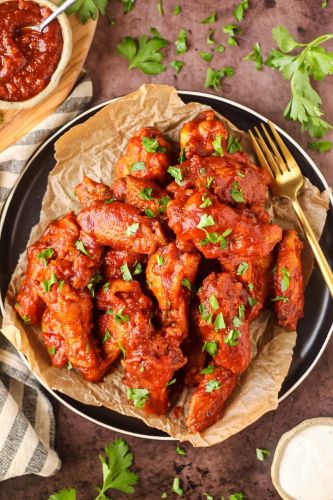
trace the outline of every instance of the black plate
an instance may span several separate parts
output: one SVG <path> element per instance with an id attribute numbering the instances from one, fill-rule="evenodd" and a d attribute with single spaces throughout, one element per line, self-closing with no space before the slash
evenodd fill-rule
<path id="1" fill-rule="evenodd" d="M 18 260 L 19 255 L 25 248 L 32 226 L 38 222 L 42 199 L 46 189 L 48 174 L 55 165 L 54 154 L 54 142 L 74 124 L 81 123 L 92 116 L 107 103 L 103 103 L 81 115 L 61 129 L 40 148 L 30 161 L 5 206 L 0 223 L 0 274 L 1 298 L 3 302 L 10 279 Z M 280 392 L 280 401 L 296 388 L 316 364 L 328 341 L 332 331 L 333 315 L 332 300 L 317 267 L 315 268 L 305 294 L 305 316 L 299 323 L 297 341 L 291 366 Z M 97 423 L 122 432 L 138 435 L 142 437 L 160 439 L 171 439 L 165 433 L 149 427 L 138 419 L 121 415 L 106 408 L 85 405 L 57 391 L 51 391 L 53 395 L 72 410 Z M 246 130 L 266 119 L 249 109 L 218 97 L 194 92 L 179 92 L 185 102 L 196 101 L 211 106 L 235 124 L 238 128 Z M 285 137 L 286 143 L 306 176 L 322 191 L 328 187 L 325 180 L 315 165 L 303 150 L 291 138 L 281 131 Z M 331 204 L 321 241 L 321 246 L 326 256 L 332 256 L 333 240 L 333 210 Z M 332 268 L 332 257 L 329 257 L 329 262 Z"/>

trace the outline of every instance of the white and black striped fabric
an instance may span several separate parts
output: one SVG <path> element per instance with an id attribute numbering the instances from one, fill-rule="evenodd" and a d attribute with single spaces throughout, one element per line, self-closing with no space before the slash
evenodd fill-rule
<path id="1" fill-rule="evenodd" d="M 54 450 L 55 422 L 52 407 L 39 384 L 18 354 L 14 347 L 0 334 L 0 480 L 31 473 L 43 476 L 49 476 L 55 473 L 60 467 L 60 459 Z M 0 210 L 28 160 L 40 145 L 61 126 L 79 114 L 86 108 L 92 97 L 92 84 L 90 79 L 85 73 L 80 79 L 70 95 L 52 116 L 48 118 L 15 144 L 0 154 Z"/>

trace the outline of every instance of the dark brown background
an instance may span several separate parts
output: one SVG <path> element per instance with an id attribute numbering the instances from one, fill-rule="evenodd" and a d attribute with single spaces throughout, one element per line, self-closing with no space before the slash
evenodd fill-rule
<path id="1" fill-rule="evenodd" d="M 135 456 L 135 465 L 141 480 L 132 499 L 158 499 L 162 492 L 170 489 L 174 475 L 181 476 L 186 499 L 199 499 L 204 491 L 218 497 L 240 491 L 244 492 L 247 499 L 263 500 L 279 498 L 272 485 L 270 477 L 271 456 L 263 464 L 256 459 L 255 447 L 264 447 L 273 451 L 281 435 L 299 422 L 307 418 L 333 415 L 333 342 L 332 340 L 314 370 L 297 390 L 278 406 L 277 411 L 269 413 L 243 432 L 221 444 L 208 449 L 195 449 L 186 444 L 187 457 L 180 457 L 175 453 L 176 443 L 151 441 L 126 436 Z M 121 4 L 113 0 L 108 11 L 117 19 L 117 24 L 111 28 L 104 17 L 99 21 L 95 39 L 86 64 L 94 84 L 94 103 L 133 91 L 143 82 L 167 83 L 182 89 L 205 91 L 204 82 L 207 65 L 198 55 L 198 50 L 207 50 L 206 38 L 209 27 L 198 22 L 213 12 L 219 3 L 215 37 L 219 43 L 225 43 L 226 37 L 220 30 L 225 23 L 233 22 L 232 11 L 238 0 L 221 2 L 186 0 L 164 0 L 164 18 L 159 17 L 156 8 L 156 0 L 137 0 L 137 7 L 124 18 Z M 333 1 L 325 11 L 321 7 L 321 0 L 267 0 L 252 2 L 242 26 L 245 34 L 239 38 L 239 47 L 229 48 L 222 54 L 216 54 L 210 66 L 217 69 L 227 64 L 236 67 L 235 77 L 224 81 L 219 94 L 255 109 L 283 127 L 306 149 L 308 139 L 307 134 L 301 134 L 299 125 L 285 120 L 282 116 L 282 112 L 289 99 L 289 83 L 268 67 L 258 73 L 253 63 L 240 61 L 256 41 L 260 41 L 265 54 L 274 46 L 271 36 L 271 28 L 282 23 L 301 41 L 311 41 L 314 37 L 333 31 Z M 0 484 L 0 500 L 45 500 L 52 492 L 65 487 L 77 487 L 79 500 L 92 500 L 96 495 L 93 486 L 101 483 L 101 469 L 98 458 L 106 443 L 120 436 L 81 418 L 54 401 L 57 424 L 56 448 L 62 460 L 62 469 L 52 478 L 40 478 L 36 476 L 16 478 Z M 124 35 L 139 36 L 152 26 L 157 27 L 168 40 L 175 41 L 180 28 L 188 28 L 190 51 L 178 58 L 187 62 L 179 75 L 175 76 L 171 68 L 158 77 L 148 77 L 136 70 L 128 72 L 126 61 L 116 54 L 115 46 Z M 323 99 L 326 119 L 333 122 L 332 77 L 316 85 Z M 309 152 L 332 186 L 333 183 L 333 152 L 324 154 Z M 180 4 L 183 9 L 181 16 L 171 17 L 174 4 Z M 167 49 L 168 61 L 175 58 L 173 44 Z M 124 495 L 114 493 L 111 497 L 122 499 Z M 333 141 L 333 133 L 327 135 Z"/>

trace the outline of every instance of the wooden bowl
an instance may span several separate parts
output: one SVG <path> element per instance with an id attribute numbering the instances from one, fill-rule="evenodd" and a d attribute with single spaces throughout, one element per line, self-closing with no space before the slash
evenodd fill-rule
<path id="1" fill-rule="evenodd" d="M 55 90 L 64 71 L 71 57 L 72 51 L 72 32 L 70 22 L 66 14 L 64 13 L 58 16 L 57 19 L 60 25 L 62 31 L 63 43 L 62 51 L 57 68 L 52 75 L 50 80 L 46 87 L 39 93 L 33 97 L 23 101 L 8 101 L 0 100 L 0 109 L 22 109 L 34 107 L 41 102 L 51 93 Z M 57 5 L 48 0 L 31 0 L 40 5 L 47 7 L 53 11 L 57 8 Z M 0 4 L 10 1 L 16 1 L 14 0 L 0 0 Z"/>

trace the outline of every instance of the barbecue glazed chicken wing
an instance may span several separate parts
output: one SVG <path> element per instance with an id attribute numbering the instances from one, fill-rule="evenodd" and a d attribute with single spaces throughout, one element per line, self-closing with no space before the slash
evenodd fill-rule
<path id="1" fill-rule="evenodd" d="M 226 151 L 227 147 L 228 132 L 224 125 L 217 119 L 214 111 L 204 111 L 198 115 L 195 119 L 185 124 L 180 131 L 180 146 L 185 152 L 186 158 L 190 158 L 195 154 L 202 156 L 211 156 L 214 152 L 213 141 L 220 137 L 220 142 L 223 151 Z"/>
<path id="2" fill-rule="evenodd" d="M 131 175 L 135 177 L 142 178 L 163 182 L 166 176 L 166 171 L 170 164 L 170 157 L 171 147 L 168 141 L 164 138 L 162 133 L 157 129 L 153 127 L 147 127 L 139 130 L 128 142 L 125 154 L 120 158 L 115 165 L 117 178 Z"/>
<path id="3" fill-rule="evenodd" d="M 276 267 L 273 280 L 274 297 L 273 299 L 275 303 L 274 307 L 280 326 L 288 330 L 292 331 L 296 330 L 296 326 L 299 319 L 303 317 L 304 299 L 304 285 L 303 280 L 301 256 L 303 244 L 295 230 L 288 230 L 285 234 L 279 246 Z"/>
<path id="4" fill-rule="evenodd" d="M 83 208 L 84 207 L 88 207 L 96 201 L 101 201 L 107 203 L 112 202 L 113 196 L 111 189 L 106 185 L 102 183 L 96 182 L 89 177 L 85 176 L 83 180 L 80 184 L 76 186 L 75 190 L 75 194 L 78 198 Z"/>

